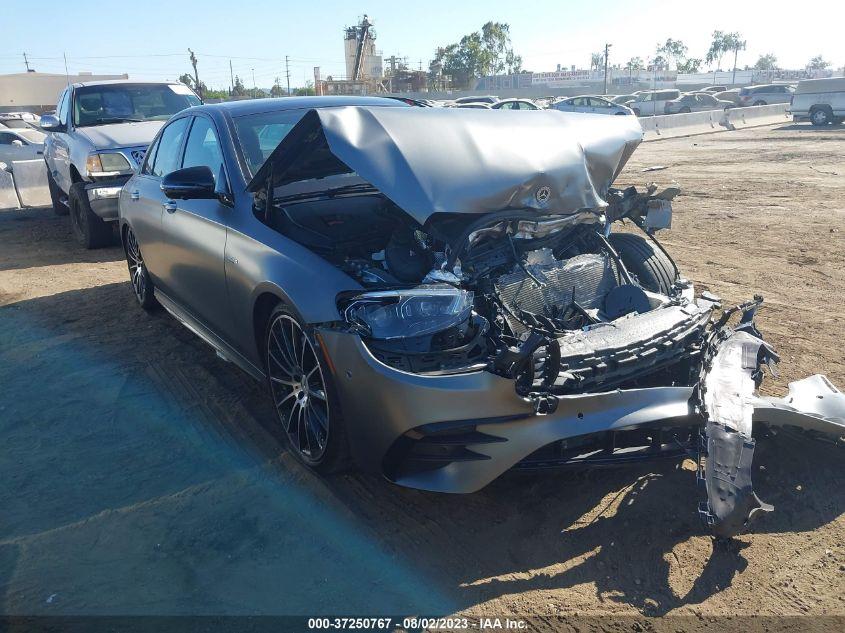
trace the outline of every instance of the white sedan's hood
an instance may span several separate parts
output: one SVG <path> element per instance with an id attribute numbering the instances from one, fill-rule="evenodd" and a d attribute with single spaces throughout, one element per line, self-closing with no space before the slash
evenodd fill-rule
<path id="1" fill-rule="evenodd" d="M 140 122 L 117 123 L 77 128 L 77 132 L 89 140 L 97 150 L 141 146 L 147 146 L 152 141 L 156 134 L 166 121 L 146 121 Z"/>

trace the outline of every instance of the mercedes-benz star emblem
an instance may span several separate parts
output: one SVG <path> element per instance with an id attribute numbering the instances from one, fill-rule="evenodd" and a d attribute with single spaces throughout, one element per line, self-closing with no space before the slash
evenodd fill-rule
<path id="1" fill-rule="evenodd" d="M 538 188 L 535 194 L 535 198 L 538 203 L 544 203 L 550 198 L 551 194 L 551 190 L 549 186 L 543 186 Z"/>

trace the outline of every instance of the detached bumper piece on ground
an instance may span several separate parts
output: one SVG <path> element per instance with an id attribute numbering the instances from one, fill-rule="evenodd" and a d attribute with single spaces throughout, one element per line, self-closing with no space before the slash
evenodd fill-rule
<path id="1" fill-rule="evenodd" d="M 762 381 L 764 366 L 772 370 L 779 358 L 771 346 L 764 341 L 753 320 L 762 298 L 754 300 L 725 312 L 713 328 L 705 345 L 701 377 L 696 396 L 700 413 L 706 421 L 702 437 L 699 476 L 706 490 L 707 498 L 700 508 L 701 515 L 717 536 L 732 536 L 743 531 L 756 513 L 773 511 L 773 507 L 758 498 L 752 487 L 752 470 L 755 441 L 752 437 L 752 423 L 758 421 L 773 426 L 790 426 L 836 438 L 845 436 L 845 396 L 823 376 L 815 375 L 789 385 L 789 394 L 784 398 L 764 398 L 755 394 Z M 735 312 L 741 313 L 740 323 L 732 328 L 726 325 L 728 318 Z"/>

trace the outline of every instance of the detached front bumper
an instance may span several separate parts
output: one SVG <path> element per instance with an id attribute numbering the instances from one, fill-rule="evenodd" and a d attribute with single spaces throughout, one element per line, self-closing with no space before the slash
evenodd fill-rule
<path id="1" fill-rule="evenodd" d="M 123 186 L 128 180 L 129 176 L 113 179 L 98 181 L 87 184 L 85 187 L 91 209 L 100 218 L 105 221 L 116 221 L 118 218 L 118 200 L 120 192 Z"/>

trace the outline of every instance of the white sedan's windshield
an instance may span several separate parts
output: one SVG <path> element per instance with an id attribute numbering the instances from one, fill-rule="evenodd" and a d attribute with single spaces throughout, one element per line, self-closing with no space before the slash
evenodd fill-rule
<path id="1" fill-rule="evenodd" d="M 98 86 L 84 86 L 74 90 L 73 123 L 77 127 L 136 121 L 166 120 L 183 109 L 200 104 L 199 98 L 188 88 L 180 84 L 111 84 Z"/>

